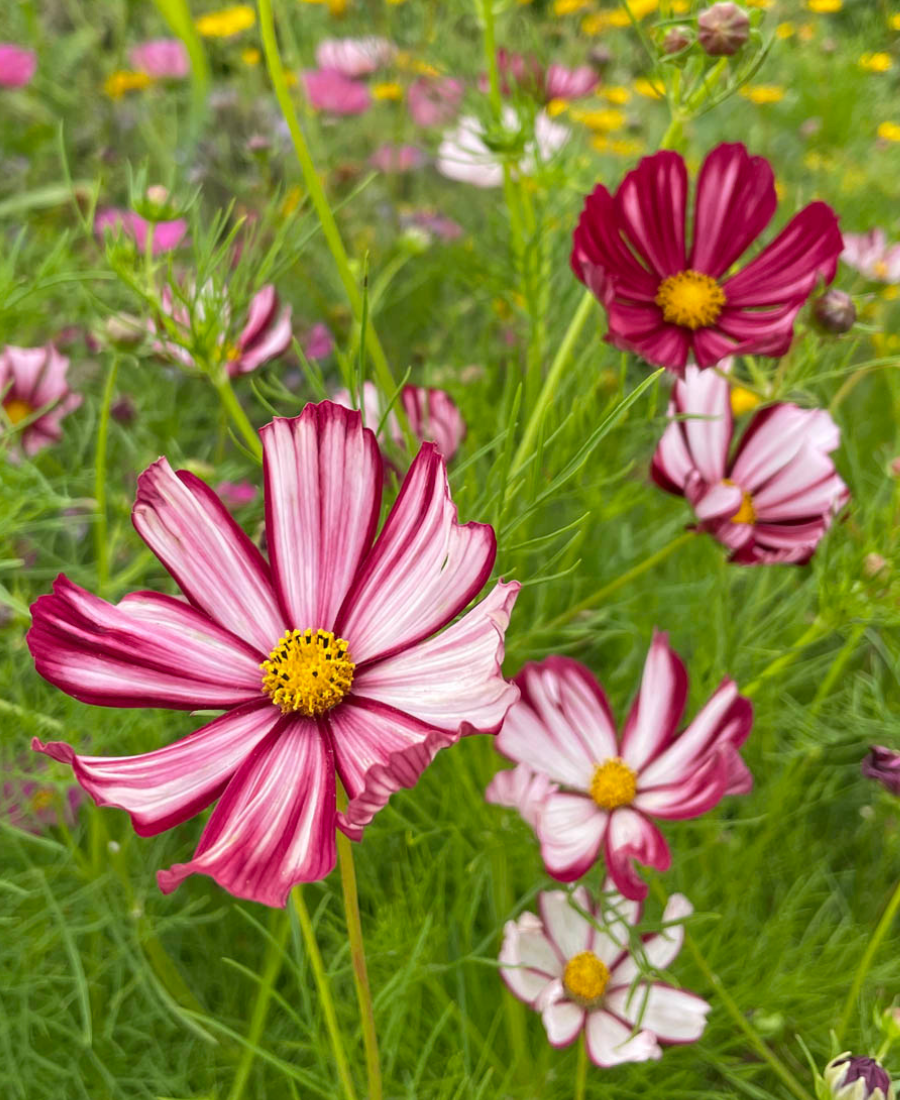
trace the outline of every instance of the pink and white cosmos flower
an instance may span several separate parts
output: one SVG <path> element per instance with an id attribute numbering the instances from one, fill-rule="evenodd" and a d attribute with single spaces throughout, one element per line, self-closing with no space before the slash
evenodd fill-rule
<path id="1" fill-rule="evenodd" d="M 840 445 L 840 431 L 826 410 L 808 410 L 789 403 L 772 405 L 756 413 L 744 432 L 733 458 L 729 458 L 734 434 L 729 382 L 721 373 L 687 367 L 684 379 L 676 382 L 669 411 L 672 422 L 660 440 L 651 465 L 651 477 L 665 491 L 688 498 L 698 518 L 700 528 L 731 549 L 731 561 L 741 564 L 807 563 L 836 515 L 850 496 L 829 455 Z"/>
<path id="2" fill-rule="evenodd" d="M 752 705 L 727 678 L 685 730 L 677 734 L 687 695 L 687 672 L 663 633 L 655 631 L 638 693 L 620 737 L 603 689 L 585 665 L 560 655 L 526 665 L 514 679 L 521 692 L 520 700 L 510 711 L 496 742 L 499 752 L 559 785 L 536 809 L 536 830 L 547 872 L 562 881 L 573 881 L 587 872 L 602 854 L 614 886 L 629 899 L 645 898 L 647 887 L 634 871 L 633 860 L 665 872 L 672 862 L 669 848 L 652 819 L 676 820 L 697 817 L 715 807 L 725 795 L 747 793 L 753 781 L 738 752 L 752 726 Z"/>
<path id="3" fill-rule="evenodd" d="M 366 112 L 372 104 L 372 97 L 366 85 L 348 77 L 334 69 L 308 70 L 302 74 L 304 89 L 311 105 L 314 109 L 339 116 L 358 115 Z"/>
<path id="4" fill-rule="evenodd" d="M 590 94 L 597 86 L 599 79 L 594 68 L 588 65 L 582 65 L 571 69 L 555 62 L 548 67 L 544 83 L 545 100 L 560 99 L 568 100 L 582 98 Z"/>
<path id="5" fill-rule="evenodd" d="M 844 248 L 840 258 L 843 262 L 870 280 L 891 284 L 900 283 L 900 242 L 889 245 L 884 231 L 878 227 L 861 234 L 843 234 Z"/>
<path id="6" fill-rule="evenodd" d="M 443 390 L 406 385 L 399 395 L 412 433 L 420 442 L 433 441 L 446 462 L 450 461 L 456 453 L 466 433 L 466 425 L 453 399 Z M 374 382 L 366 381 L 363 387 L 363 408 L 366 424 L 375 431 L 381 422 L 384 410 L 384 403 L 380 392 Z M 405 447 L 405 437 L 396 416 L 392 410 L 385 422 L 382 438 L 387 437 L 398 447 Z M 344 407 L 354 407 L 349 391 L 344 389 L 334 395 L 333 400 Z"/>
<path id="7" fill-rule="evenodd" d="M 672 895 L 666 907 L 661 932 L 643 936 L 639 953 L 632 952 L 630 931 L 640 920 L 641 906 L 614 893 L 606 895 L 599 906 L 594 905 L 583 885 L 569 895 L 562 891 L 544 892 L 538 896 L 539 915 L 524 911 L 516 921 L 507 921 L 500 957 L 502 978 L 515 996 L 540 1013 L 551 1045 L 566 1048 L 583 1032 L 591 1060 L 601 1068 L 662 1058 L 661 1044 L 682 1044 L 696 1041 L 703 1033 L 711 1005 L 696 995 L 661 982 L 646 980 L 647 970 L 666 970 L 678 955 L 684 940 L 683 920 L 694 910 L 687 898 L 679 894 Z"/>
<path id="8" fill-rule="evenodd" d="M 45 447 L 62 439 L 61 420 L 81 404 L 82 396 L 71 392 L 66 377 L 70 361 L 51 343 L 41 347 L 27 348 L 8 345 L 0 352 L 0 400 L 6 418 L 16 433 L 16 441 L 27 456 L 32 456 Z M 23 429 L 17 426 L 30 420 Z"/>
<path id="9" fill-rule="evenodd" d="M 642 159 L 613 195 L 601 184 L 588 196 L 574 235 L 571 263 L 575 275 L 594 293 L 608 314 L 607 342 L 634 352 L 650 362 L 682 374 L 690 357 L 703 369 L 734 353 L 782 356 L 792 341 L 794 319 L 819 281 L 832 282 L 843 245 L 836 215 L 825 202 L 813 202 L 798 213 L 772 242 L 738 272 L 728 272 L 766 228 L 777 210 L 774 172 L 766 159 L 750 156 L 742 144 L 720 144 L 706 158 L 697 181 L 691 244 L 687 238 L 688 177 L 684 159 L 673 151 L 662 151 Z"/>
<path id="10" fill-rule="evenodd" d="M 316 63 L 320 70 L 335 70 L 346 77 L 355 78 L 368 75 L 391 63 L 397 52 L 396 47 L 387 39 L 377 36 L 368 36 L 357 38 L 348 37 L 326 39 L 319 43 L 315 52 Z"/>
<path id="11" fill-rule="evenodd" d="M 503 161 L 500 155 L 487 145 L 485 125 L 475 116 L 462 116 L 454 129 L 445 133 L 438 150 L 436 165 L 438 172 L 448 178 L 485 188 L 500 187 L 503 181 Z M 534 173 L 538 165 L 550 161 L 569 139 L 570 129 L 554 121 L 542 110 L 534 119 L 533 138 L 530 134 L 525 141 L 523 155 L 515 168 L 516 173 L 529 175 Z M 511 135 L 521 131 L 521 123 L 515 109 L 505 105 L 502 115 L 503 128 Z"/>
<path id="12" fill-rule="evenodd" d="M 496 732 L 519 692 L 502 677 L 503 639 L 520 584 L 499 581 L 484 600 L 448 626 L 480 591 L 495 564 L 496 540 L 490 525 L 458 523 L 444 464 L 433 443 L 422 446 L 376 539 L 384 478 L 378 442 L 357 413 L 326 401 L 263 427 L 267 562 L 206 483 L 160 458 L 139 477 L 134 527 L 178 584 L 185 598 L 138 591 L 113 606 L 62 577 L 33 606 L 28 643 L 40 675 L 82 702 L 102 706 L 224 710 L 224 714 L 182 740 L 137 757 L 81 757 L 65 742 L 33 743 L 35 749 L 72 766 L 77 780 L 98 804 L 126 809 L 139 835 L 155 835 L 187 820 L 218 800 L 192 860 L 157 873 L 166 894 L 195 872 L 207 875 L 236 896 L 283 907 L 293 884 L 324 878 L 336 864 L 335 825 L 356 841 L 396 789 L 413 786 L 438 750 L 473 732 Z M 344 813 L 336 812 L 336 774 L 350 799 Z"/>

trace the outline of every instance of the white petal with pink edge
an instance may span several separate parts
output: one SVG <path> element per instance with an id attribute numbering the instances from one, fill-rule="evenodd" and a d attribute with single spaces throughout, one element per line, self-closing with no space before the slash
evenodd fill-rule
<path id="1" fill-rule="evenodd" d="M 545 1007 L 542 1013 L 542 1020 L 547 1033 L 548 1039 L 552 1046 L 559 1048 L 568 1046 L 575 1040 L 585 1024 L 585 1010 L 573 1002 L 565 1000 L 557 1000 Z"/>
<path id="2" fill-rule="evenodd" d="M 659 932 L 644 937 L 642 946 L 643 960 L 653 970 L 664 970 L 674 961 L 683 946 L 685 931 L 683 921 L 693 913 L 693 906 L 683 894 L 673 894 L 667 902 L 662 919 L 663 929 Z M 641 972 L 633 956 L 629 952 L 611 972 L 608 990 L 609 994 L 618 989 L 628 990 Z"/>
<path id="3" fill-rule="evenodd" d="M 588 1054 L 595 1065 L 605 1068 L 629 1062 L 641 1062 L 649 1060 L 660 1060 L 662 1052 L 653 1034 L 645 1030 L 633 1035 L 629 1026 L 601 1008 L 588 1013 L 586 1027 L 586 1038 Z"/>
<path id="4" fill-rule="evenodd" d="M 307 405 L 300 417 L 292 419 L 276 418 L 262 430 L 266 508 L 266 530 L 272 573 L 291 628 L 333 630 L 338 611 L 371 544 L 379 516 L 383 478 L 381 458 L 373 432 L 363 427 L 359 413 L 327 401 L 317 405 Z M 351 655 L 358 664 L 360 656 L 351 640 Z"/>
<path id="5" fill-rule="evenodd" d="M 199 873 L 208 875 L 232 895 L 275 907 L 284 907 L 293 884 L 316 881 L 328 875 L 336 863 L 335 825 L 335 779 L 331 746 L 314 721 L 287 717 L 253 748 L 227 786 L 207 824 L 192 860 L 157 873 L 160 890 L 169 894 L 188 876 Z"/>
<path id="6" fill-rule="evenodd" d="M 623 733 L 620 754 L 629 767 L 638 772 L 671 741 L 683 713 L 687 694 L 687 674 L 681 658 L 669 647 L 667 633 L 655 630 L 644 668 L 640 689 L 627 719 Z"/>
<path id="7" fill-rule="evenodd" d="M 504 930 L 504 937 L 499 956 L 501 975 L 514 995 L 527 1004 L 534 1004 L 537 999 L 543 997 L 553 981 L 563 975 L 564 963 L 545 935 L 541 921 L 532 913 L 523 912 L 516 921 L 507 921 Z"/>
<path id="8" fill-rule="evenodd" d="M 687 819 L 701 815 L 714 807 L 723 797 L 728 784 L 729 770 L 726 753 L 733 751 L 730 746 L 724 745 L 718 749 L 714 749 L 699 761 L 695 771 L 678 783 L 639 791 L 632 804 L 637 811 L 650 816 L 673 820 Z"/>
<path id="9" fill-rule="evenodd" d="M 692 365 L 686 366 L 684 380 L 676 382 L 673 396 L 677 414 L 684 418 L 680 423 L 694 465 L 706 482 L 712 484 L 724 478 L 733 428 L 730 400 L 730 388 L 727 380 L 719 371 L 729 371 L 732 361 L 726 360 L 715 369 L 700 369 Z"/>
<path id="10" fill-rule="evenodd" d="M 663 1043 L 690 1043 L 700 1038 L 706 1026 L 706 1016 L 712 1007 L 707 1002 L 694 994 L 659 983 L 641 983 L 632 989 L 623 988 L 612 991 L 606 995 L 605 1003 L 610 1010 L 623 1017 L 631 1024 L 648 1029 Z"/>
<path id="11" fill-rule="evenodd" d="M 593 911 L 587 890 L 583 886 L 577 888 L 570 894 L 561 890 L 541 892 L 538 899 L 540 913 L 545 932 L 565 960 L 589 949 L 594 933 L 593 925 L 575 906 L 589 913 Z"/>
<path id="12" fill-rule="evenodd" d="M 540 814 L 549 795 L 557 790 L 557 786 L 544 773 L 534 772 L 526 765 L 520 764 L 513 768 L 503 770 L 495 774 L 485 791 L 485 800 L 489 803 L 517 810 L 527 824 L 536 829 Z"/>
<path id="13" fill-rule="evenodd" d="M 620 807 L 611 813 L 605 840 L 605 852 L 608 871 L 618 890 L 626 897 L 636 900 L 646 897 L 648 886 L 635 872 L 632 861 L 636 860 L 645 866 L 651 866 L 660 871 L 668 870 L 671 864 L 671 855 L 664 838 L 648 818 L 628 807 Z"/>
<path id="14" fill-rule="evenodd" d="M 596 862 L 607 826 L 609 815 L 595 804 L 592 799 L 584 795 L 558 792 L 548 797 L 538 821 L 538 835 L 541 842 L 542 858 L 549 873 L 562 881 L 572 881 L 580 877 Z"/>

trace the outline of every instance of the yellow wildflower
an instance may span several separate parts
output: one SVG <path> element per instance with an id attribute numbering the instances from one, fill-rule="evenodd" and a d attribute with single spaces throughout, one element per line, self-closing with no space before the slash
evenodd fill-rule
<path id="1" fill-rule="evenodd" d="M 755 408 L 761 403 L 761 399 L 754 393 L 744 387 L 736 386 L 730 391 L 730 401 L 732 412 L 735 416 L 739 416 Z"/>
<path id="2" fill-rule="evenodd" d="M 690 4 L 689 0 L 673 0 L 671 9 L 674 14 L 684 14 L 690 12 Z"/>
<path id="3" fill-rule="evenodd" d="M 259 49 L 255 47 L 247 47 L 242 50 L 240 56 L 242 61 L 249 66 L 254 66 L 259 64 L 261 60 L 261 53 Z"/>
<path id="4" fill-rule="evenodd" d="M 613 109 L 604 109 L 594 110 L 576 109 L 569 112 L 573 121 L 582 123 L 591 130 L 601 132 L 611 132 L 622 128 L 625 124 L 626 118 L 623 112 Z"/>
<path id="5" fill-rule="evenodd" d="M 900 124 L 889 121 L 885 121 L 878 126 L 877 131 L 878 137 L 884 140 L 895 142 L 900 142 Z"/>
<path id="6" fill-rule="evenodd" d="M 566 112 L 569 105 L 567 100 L 560 98 L 554 98 L 547 103 L 546 110 L 549 117 L 554 118 Z"/>
<path id="7" fill-rule="evenodd" d="M 660 84 L 652 82 L 645 78 L 639 78 L 634 81 L 633 88 L 636 93 L 650 99 L 660 99 L 664 98 L 664 90 Z"/>
<path id="8" fill-rule="evenodd" d="M 754 85 L 750 86 L 744 86 L 740 90 L 741 95 L 758 105 L 777 103 L 783 99 L 785 94 L 785 89 L 777 85 Z"/>
<path id="9" fill-rule="evenodd" d="M 645 143 L 638 139 L 611 139 L 602 134 L 598 134 L 591 139 L 591 144 L 596 151 L 603 153 L 608 153 L 618 156 L 630 158 L 637 157 L 643 154 L 646 149 Z"/>
<path id="10" fill-rule="evenodd" d="M 555 0 L 554 7 L 555 14 L 561 16 L 579 12 L 590 6 L 590 0 Z"/>
<path id="11" fill-rule="evenodd" d="M 889 19 L 889 26 L 891 29 L 900 31 L 900 13 L 892 15 Z"/>
<path id="12" fill-rule="evenodd" d="M 795 34 L 796 30 L 795 23 L 788 21 L 778 24 L 775 30 L 776 37 L 783 40 L 790 38 Z"/>
<path id="13" fill-rule="evenodd" d="M 774 0 L 744 0 L 744 6 L 759 9 L 767 9 L 773 6 Z"/>
<path id="14" fill-rule="evenodd" d="M 865 52 L 859 59 L 859 66 L 866 71 L 880 73 L 888 71 L 892 66 L 892 60 L 890 55 L 885 52 Z"/>
<path id="15" fill-rule="evenodd" d="M 371 88 L 372 95 L 375 100 L 384 101 L 397 101 L 403 99 L 403 89 L 401 85 L 393 82 L 374 83 Z"/>
<path id="16" fill-rule="evenodd" d="M 153 78 L 146 73 L 139 71 L 132 71 L 120 70 L 111 74 L 104 82 L 104 91 L 111 99 L 119 99 L 129 92 L 147 89 L 153 82 Z"/>
<path id="17" fill-rule="evenodd" d="M 609 87 L 600 87 L 596 93 L 606 99 L 611 103 L 618 105 L 624 105 L 631 99 L 631 93 L 628 88 L 620 86 L 611 86 Z"/>
<path id="18" fill-rule="evenodd" d="M 881 296 L 884 300 L 891 301 L 896 300 L 900 295 L 900 286 L 894 285 L 887 285 L 881 291 Z"/>
<path id="19" fill-rule="evenodd" d="M 196 29 L 202 36 L 216 38 L 224 38 L 231 37 L 253 26 L 256 20 L 254 9 L 248 5 L 237 5 L 200 16 L 195 21 Z"/>
<path id="20" fill-rule="evenodd" d="M 349 5 L 347 0 L 328 0 L 329 14 L 334 17 L 342 17 L 346 12 Z"/>
<path id="21" fill-rule="evenodd" d="M 287 217 L 298 208 L 303 198 L 303 192 L 299 186 L 295 185 L 287 191 L 281 205 L 281 213 L 283 217 Z"/>
<path id="22" fill-rule="evenodd" d="M 600 34 L 608 25 L 608 13 L 602 12 L 598 12 L 587 16 L 582 20 L 581 29 L 584 34 L 590 36 L 594 36 Z"/>
<path id="23" fill-rule="evenodd" d="M 840 11 L 844 0 L 807 0 L 806 6 L 810 11 L 821 14 L 834 13 Z"/>

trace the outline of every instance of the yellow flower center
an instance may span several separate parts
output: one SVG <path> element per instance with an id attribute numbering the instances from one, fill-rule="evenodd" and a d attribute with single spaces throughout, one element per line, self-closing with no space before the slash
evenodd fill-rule
<path id="1" fill-rule="evenodd" d="M 760 398 L 753 392 L 743 387 L 735 386 L 730 390 L 730 401 L 732 413 L 737 416 L 741 415 L 757 407 L 760 403 Z"/>
<path id="2" fill-rule="evenodd" d="M 570 959 L 566 965 L 563 978 L 563 983 L 566 991 L 573 1000 L 584 1007 L 592 1006 L 602 998 L 610 977 L 610 973 L 606 965 L 592 951 L 584 951 Z"/>
<path id="3" fill-rule="evenodd" d="M 880 279 L 887 279 L 888 275 L 888 264 L 883 260 L 877 260 L 873 266 L 873 271 L 875 276 Z"/>
<path id="4" fill-rule="evenodd" d="M 637 785 L 637 775 L 620 757 L 613 757 L 596 766 L 590 785 L 590 795 L 600 808 L 611 810 L 631 803 L 635 797 Z"/>
<path id="5" fill-rule="evenodd" d="M 665 321 L 694 330 L 711 325 L 717 320 L 726 302 L 724 291 L 711 276 L 691 269 L 687 269 L 665 279 L 659 285 L 655 300 L 662 310 Z"/>
<path id="6" fill-rule="evenodd" d="M 10 398 L 3 406 L 6 415 L 13 426 L 14 426 L 31 416 L 35 410 L 26 402 L 17 398 Z"/>
<path id="7" fill-rule="evenodd" d="M 38 812 L 48 809 L 53 805 L 55 794 L 53 788 L 39 788 L 32 796 L 30 801 L 32 810 Z"/>
<path id="8" fill-rule="evenodd" d="M 734 524 L 753 524 L 756 520 L 756 514 L 751 495 L 747 491 L 742 491 L 742 499 L 741 504 L 737 512 L 730 518 L 730 522 Z M 732 486 L 736 483 L 729 478 L 724 478 L 722 484 Z"/>
<path id="9" fill-rule="evenodd" d="M 262 687 L 284 714 L 298 712 L 308 717 L 319 717 L 341 702 L 351 688 L 355 666 L 350 656 L 347 642 L 329 631 L 308 629 L 288 631 L 260 667 L 264 672 Z"/>

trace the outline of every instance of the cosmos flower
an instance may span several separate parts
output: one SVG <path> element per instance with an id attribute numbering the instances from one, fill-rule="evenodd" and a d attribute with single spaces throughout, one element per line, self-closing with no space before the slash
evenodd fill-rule
<path id="1" fill-rule="evenodd" d="M 877 781 L 891 794 L 900 796 L 900 753 L 891 750 L 883 746 L 871 746 L 867 755 L 860 766 L 863 776 Z"/>
<path id="2" fill-rule="evenodd" d="M 94 220 L 94 234 L 102 241 L 107 227 L 115 233 L 120 232 L 134 240 L 139 250 L 143 252 L 146 246 L 149 223 L 135 212 L 109 207 L 98 211 Z M 154 225 L 152 253 L 156 256 L 173 251 L 184 241 L 188 228 L 186 220 L 180 218 L 171 221 L 159 222 Z"/>
<path id="3" fill-rule="evenodd" d="M 503 181 L 503 163 L 501 157 L 487 145 L 485 128 L 475 116 L 463 116 L 454 130 L 446 132 L 438 150 L 437 169 L 445 177 L 484 188 L 499 187 Z M 537 161 L 546 162 L 566 143 L 570 135 L 568 128 L 553 122 L 543 110 L 535 118 L 533 138 L 526 138 L 523 154 L 517 167 L 519 172 L 527 175 L 534 172 Z M 503 127 L 511 136 L 521 129 L 519 119 L 512 106 L 503 109 Z"/>
<path id="4" fill-rule="evenodd" d="M 543 773 L 534 771 L 525 764 L 519 764 L 511 769 L 505 769 L 497 772 L 486 789 L 484 798 L 487 802 L 516 810 L 529 826 L 536 831 L 540 815 L 549 795 L 558 790 L 558 784 L 554 783 Z"/>
<path id="5" fill-rule="evenodd" d="M 82 403 L 82 397 L 70 390 L 66 376 L 70 360 L 59 353 L 53 343 L 40 347 L 27 348 L 8 345 L 0 353 L 0 400 L 6 418 L 14 430 L 23 422 L 35 417 L 24 429 L 16 432 L 14 438 L 26 455 L 31 456 L 62 438 L 61 420 Z"/>
<path id="6" fill-rule="evenodd" d="M 727 678 L 685 730 L 677 734 L 687 695 L 687 673 L 678 655 L 670 649 L 666 634 L 655 631 L 638 694 L 619 736 L 604 691 L 588 669 L 575 660 L 557 655 L 525 666 L 515 678 L 522 698 L 509 712 L 496 742 L 500 753 L 559 784 L 538 809 L 536 829 L 547 872 L 563 881 L 573 881 L 588 871 L 602 854 L 615 887 L 630 900 L 646 897 L 647 887 L 634 871 L 633 860 L 665 872 L 672 862 L 667 843 L 651 819 L 683 819 L 699 816 L 716 806 L 726 794 L 747 793 L 753 780 L 737 752 L 751 730 L 752 705 Z"/>
<path id="7" fill-rule="evenodd" d="M 648 969 L 666 970 L 680 952 L 684 939 L 683 921 L 694 910 L 683 894 L 672 895 L 664 911 L 662 931 L 644 936 L 637 956 L 630 947 L 630 929 L 640 921 L 641 905 L 612 893 L 595 907 L 585 887 L 577 887 L 570 896 L 561 890 L 538 894 L 538 915 L 527 911 L 506 924 L 500 956 L 500 973 L 512 993 L 540 1014 L 550 1042 L 555 1047 L 569 1046 L 583 1031 L 590 1059 L 599 1067 L 661 1059 L 660 1044 L 681 1044 L 696 1041 L 703 1033 L 710 1004 L 690 992 L 642 977 Z"/>
<path id="8" fill-rule="evenodd" d="M 303 81 L 306 94 L 312 107 L 327 113 L 341 116 L 362 114 L 368 110 L 372 102 L 371 94 L 365 85 L 349 78 L 336 70 L 322 69 L 303 72 Z"/>
<path id="9" fill-rule="evenodd" d="M 183 43 L 178 39 L 168 39 L 164 38 L 146 41 L 132 48 L 129 52 L 129 61 L 133 68 L 143 72 L 156 79 L 183 79 L 188 75 L 190 67 L 188 55 Z"/>
<path id="10" fill-rule="evenodd" d="M 334 341 L 330 330 L 327 325 L 322 322 L 316 322 L 310 329 L 305 337 L 303 347 L 305 357 L 309 360 L 320 360 L 326 358 L 332 353 L 334 346 Z"/>
<path id="11" fill-rule="evenodd" d="M 548 67 L 544 82 L 544 96 L 547 101 L 554 99 L 572 100 L 585 97 L 594 91 L 599 81 L 596 71 L 592 66 L 582 65 L 571 69 L 555 62 Z"/>
<path id="12" fill-rule="evenodd" d="M 10 43 L 0 43 L 0 88 L 18 88 L 29 84 L 33 78 L 37 67 L 37 60 L 35 52 Z"/>
<path id="13" fill-rule="evenodd" d="M 315 55 L 317 67 L 322 70 L 334 70 L 346 77 L 353 78 L 368 75 L 390 64 L 396 54 L 396 47 L 387 39 L 376 36 L 369 36 L 358 38 L 350 38 L 324 39 L 317 47 Z"/>
<path id="14" fill-rule="evenodd" d="M 0 785 L 0 816 L 6 818 L 13 827 L 38 835 L 63 822 L 70 830 L 76 823 L 78 811 L 84 797 L 78 785 L 69 785 L 63 793 L 58 793 L 56 789 L 41 782 L 42 774 L 46 769 L 33 756 L 28 763 L 18 762 L 16 767 L 11 767 Z"/>
<path id="15" fill-rule="evenodd" d="M 844 234 L 844 249 L 840 257 L 843 262 L 870 280 L 894 284 L 900 283 L 900 242 L 889 245 L 883 229 L 875 228 L 865 233 L 859 234 Z"/>
<path id="16" fill-rule="evenodd" d="M 413 436 L 420 442 L 433 441 L 446 462 L 450 461 L 456 453 L 466 433 L 466 425 L 453 399 L 443 390 L 406 385 L 401 392 L 400 398 Z M 363 387 L 363 409 L 367 426 L 375 430 L 381 422 L 384 406 L 380 392 L 374 382 L 366 381 Z M 385 422 L 382 438 L 387 437 L 398 447 L 405 447 L 404 435 L 396 416 L 392 411 Z M 333 400 L 347 408 L 354 407 L 350 393 L 345 388 L 334 395 Z"/>
<path id="17" fill-rule="evenodd" d="M 375 168 L 386 173 L 401 173 L 415 170 L 423 166 L 426 160 L 424 152 L 416 146 L 406 144 L 402 145 L 383 144 L 369 157 L 369 163 Z"/>
<path id="18" fill-rule="evenodd" d="M 456 221 L 433 210 L 425 209 L 400 212 L 399 218 L 400 224 L 405 230 L 410 228 L 426 233 L 429 238 L 434 237 L 447 242 L 459 239 L 463 234 L 463 229 Z"/>
<path id="19" fill-rule="evenodd" d="M 687 367 L 684 379 L 676 382 L 669 411 L 672 422 L 661 438 L 651 464 L 651 477 L 665 491 L 688 498 L 698 518 L 698 528 L 712 535 L 731 550 L 731 560 L 740 564 L 807 563 L 849 494 L 829 455 L 840 445 L 840 431 L 826 410 L 810 410 L 786 403 L 772 405 L 756 413 L 743 433 L 734 455 L 730 457 L 734 432 L 729 383 L 719 372 Z"/>
<path id="20" fill-rule="evenodd" d="M 457 116 L 464 92 L 463 84 L 454 78 L 430 77 L 423 76 L 418 78 L 410 85 L 407 95 L 407 105 L 410 116 L 415 124 L 422 127 L 445 126 L 452 122 Z"/>
<path id="21" fill-rule="evenodd" d="M 482 588 L 493 567 L 497 544 L 491 526 L 458 523 L 443 462 L 434 444 L 423 444 L 376 539 L 384 475 L 376 438 L 357 413 L 327 401 L 263 427 L 267 562 L 206 483 L 160 458 L 141 475 L 133 515 L 134 527 L 177 582 L 186 599 L 143 591 L 110 605 L 60 575 L 52 592 L 34 603 L 28 642 L 39 674 L 77 699 L 93 705 L 226 712 L 181 741 L 136 757 L 81 757 L 66 743 L 34 744 L 35 749 L 72 766 L 77 780 L 98 804 L 125 808 L 140 836 L 154 835 L 185 821 L 218 800 L 192 860 L 157 873 L 160 887 L 167 894 L 193 873 L 207 874 L 234 895 L 281 907 L 294 883 L 323 879 L 335 865 L 335 824 L 356 841 L 396 789 L 413 786 L 438 750 L 473 732 L 496 732 L 518 691 L 502 678 L 503 638 L 520 584 L 499 581 L 486 598 L 449 626 Z M 349 796 L 346 811 L 336 813 L 336 774 Z"/>
<path id="22" fill-rule="evenodd" d="M 765 158 L 750 156 L 742 144 L 721 144 L 706 157 L 697 182 L 691 246 L 686 239 L 688 180 L 684 159 L 676 152 L 662 151 L 644 158 L 625 178 L 613 196 L 600 184 L 587 199 L 575 232 L 571 262 L 574 273 L 598 297 L 608 316 L 608 342 L 637 353 L 649 362 L 682 373 L 691 356 L 699 367 L 710 367 L 731 353 L 782 356 L 791 344 L 794 319 L 819 280 L 832 281 L 843 245 L 835 214 L 824 202 L 815 202 L 802 209 L 770 244 L 734 275 L 729 270 L 766 228 L 777 208 L 774 174 Z"/>
<path id="23" fill-rule="evenodd" d="M 216 487 L 216 492 L 219 497 L 228 507 L 233 509 L 241 507 L 255 500 L 258 494 L 257 486 L 245 480 L 238 482 L 222 481 Z"/>

